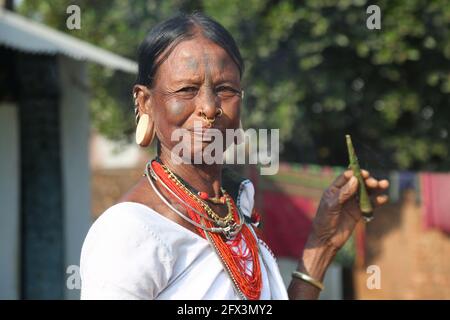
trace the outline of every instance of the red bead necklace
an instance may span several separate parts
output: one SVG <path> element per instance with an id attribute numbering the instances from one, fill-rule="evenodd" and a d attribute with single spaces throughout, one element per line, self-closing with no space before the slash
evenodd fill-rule
<path id="1" fill-rule="evenodd" d="M 216 251 L 232 281 L 236 289 L 243 298 L 253 300 L 259 299 L 262 288 L 262 278 L 259 257 L 258 243 L 253 233 L 248 225 L 244 224 L 240 232 L 231 240 L 227 240 L 219 233 L 207 232 L 197 226 L 197 232 L 204 238 L 208 239 Z M 166 171 L 168 169 L 156 161 L 152 161 L 151 164 L 153 170 L 161 181 L 167 185 L 172 190 L 185 202 L 206 216 L 208 212 L 196 201 L 192 198 L 198 196 L 192 193 L 186 192 L 187 189 L 179 186 L 180 181 L 175 181 Z M 184 207 L 189 217 L 194 221 L 208 228 L 216 227 L 214 222 L 204 219 L 187 206 Z M 238 210 L 232 198 L 225 192 L 223 193 L 224 201 L 230 201 L 234 222 L 239 220 Z"/>
<path id="2" fill-rule="evenodd" d="M 217 197 L 209 197 L 208 193 L 200 191 L 199 190 L 198 195 L 202 200 L 211 202 L 215 204 L 225 204 L 225 196 Z"/>

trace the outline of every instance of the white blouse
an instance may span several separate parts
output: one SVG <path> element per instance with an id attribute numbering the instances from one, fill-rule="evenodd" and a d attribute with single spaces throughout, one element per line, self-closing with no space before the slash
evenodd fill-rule
<path id="1" fill-rule="evenodd" d="M 88 232 L 81 252 L 80 270 L 82 282 L 81 299 L 183 299 L 187 300 L 216 299 L 230 300 L 239 298 L 233 287 L 232 283 L 219 258 L 207 240 L 165 217 L 146 206 L 135 202 L 123 202 L 110 207 L 97 219 Z M 262 276 L 262 290 L 260 299 L 287 299 L 287 293 L 275 259 L 263 240 L 258 240 L 261 254 L 260 261 Z M 242 182 L 237 204 L 245 215 L 250 215 L 253 204 L 254 188 L 248 179 Z"/>

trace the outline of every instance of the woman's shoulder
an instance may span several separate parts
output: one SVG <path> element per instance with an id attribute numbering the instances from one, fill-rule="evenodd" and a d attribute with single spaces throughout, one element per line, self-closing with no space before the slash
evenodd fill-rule
<path id="1" fill-rule="evenodd" d="M 127 202 L 119 202 L 105 210 L 93 224 L 89 231 L 85 241 L 89 240 L 89 238 L 101 238 L 105 241 L 115 242 L 119 241 L 123 243 L 129 242 L 134 243 L 153 241 L 162 246 L 165 250 L 170 251 L 170 243 L 177 240 L 175 238 L 183 235 L 178 235 L 180 226 L 144 204 L 136 202 Z"/>
<path id="2" fill-rule="evenodd" d="M 136 203 L 119 203 L 107 209 L 92 225 L 85 239 L 82 250 L 80 264 L 83 287 L 81 295 L 85 298 L 147 298 L 155 296 L 168 280 L 172 272 L 174 261 L 174 255 L 169 244 L 155 228 L 158 222 L 144 205 Z"/>
<path id="3" fill-rule="evenodd" d="M 119 249 L 126 251 L 134 251 L 145 250 L 148 252 L 152 250 L 158 251 L 158 255 L 163 257 L 166 260 L 170 260 L 177 255 L 177 244 L 181 242 L 187 245 L 193 245 L 202 239 L 175 222 L 163 216 L 149 207 L 141 203 L 135 202 L 121 202 L 110 207 L 102 213 L 98 219 L 92 225 L 85 239 L 82 251 L 82 255 L 87 256 L 92 252 L 100 250 L 104 251 L 108 251 L 112 248 Z"/>
<path id="4" fill-rule="evenodd" d="M 104 211 L 91 226 L 90 232 L 96 232 L 107 231 L 112 237 L 116 237 L 122 234 L 133 234 L 138 237 L 142 233 L 148 235 L 148 232 L 151 228 L 157 222 L 154 215 L 150 214 L 151 209 L 142 204 L 134 202 L 122 202 L 115 204 Z"/>
<path id="5" fill-rule="evenodd" d="M 93 224 L 89 230 L 84 242 L 83 249 L 83 253 L 101 250 L 103 252 L 108 252 L 111 250 L 138 250 L 145 244 L 146 247 L 153 245 L 159 246 L 162 250 L 162 254 L 169 254 L 170 250 L 165 241 L 161 240 L 161 235 L 157 227 L 159 223 L 155 215 L 151 214 L 150 209 L 142 204 L 129 202 L 123 202 L 114 205 L 105 210 Z"/>

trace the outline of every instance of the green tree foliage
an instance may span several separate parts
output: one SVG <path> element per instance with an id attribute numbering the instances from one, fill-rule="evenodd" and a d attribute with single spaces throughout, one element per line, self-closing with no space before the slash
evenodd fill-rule
<path id="1" fill-rule="evenodd" d="M 239 0 L 191 1 L 174 0 L 156 1 L 68 1 L 64 0 L 30 1 L 25 0 L 20 9 L 26 15 L 37 18 L 56 28 L 127 57 L 134 58 L 137 47 L 147 31 L 157 22 L 178 12 L 198 9 L 215 18 L 231 31 L 239 45 L 246 62 L 244 114 L 244 127 L 269 128 L 280 128 L 282 160 L 338 165 L 345 165 L 347 161 L 344 134 L 351 133 L 357 149 L 370 165 L 391 168 L 431 170 L 448 170 L 450 102 L 450 6 L 447 0 L 383 0 L 376 3 L 381 9 L 381 30 L 369 30 L 366 26 L 368 0 L 315 0 L 297 1 Z M 92 66 L 92 111 L 96 126 L 109 137 L 120 138 L 128 136 L 133 130 L 130 93 L 133 78 L 122 74 L 118 76 L 102 68 Z M 65 9 L 70 4 L 79 4 L 82 14 L 82 30 L 67 30 L 65 24 Z"/>

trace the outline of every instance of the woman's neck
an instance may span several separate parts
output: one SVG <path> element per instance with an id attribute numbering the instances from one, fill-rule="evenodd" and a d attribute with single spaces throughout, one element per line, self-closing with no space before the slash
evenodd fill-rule
<path id="1" fill-rule="evenodd" d="M 206 192 L 209 196 L 218 197 L 222 194 L 220 190 L 222 183 L 222 164 L 213 164 L 209 165 L 205 164 L 191 164 L 185 163 L 177 164 L 172 161 L 170 151 L 164 148 L 161 148 L 161 153 L 159 157 L 163 164 L 167 166 L 172 171 L 188 183 L 194 188 L 199 191 Z"/>

